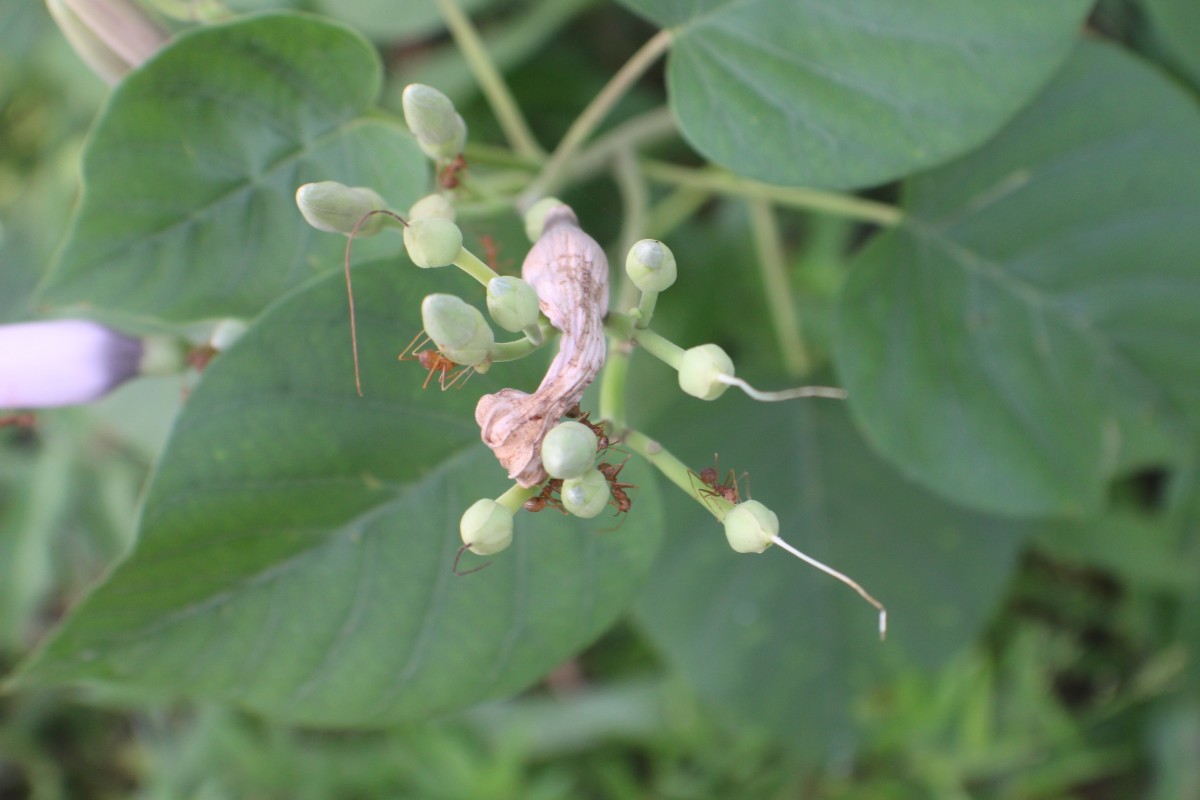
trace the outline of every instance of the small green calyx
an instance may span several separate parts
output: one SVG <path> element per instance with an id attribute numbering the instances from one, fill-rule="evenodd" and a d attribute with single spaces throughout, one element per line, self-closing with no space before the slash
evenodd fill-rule
<path id="1" fill-rule="evenodd" d="M 727 539 L 732 549 L 740 553 L 761 553 L 772 544 L 779 531 L 779 522 L 776 514 L 760 502 L 753 500 L 747 500 L 735 506 L 725 517 L 724 526 Z"/>
<path id="2" fill-rule="evenodd" d="M 560 423 L 550 430 L 543 441 L 541 450 L 543 467 L 552 478 L 565 479 L 578 479 L 593 465 L 598 445 L 596 434 L 585 425 L 573 420 Z"/>
<path id="3" fill-rule="evenodd" d="M 643 239 L 633 245 L 628 254 L 625 265 L 627 273 L 637 288 L 644 292 L 661 292 L 671 287 L 677 279 L 676 260 L 671 250 L 664 243 L 650 239 Z"/>
<path id="4" fill-rule="evenodd" d="M 513 276 L 501 276 L 491 279 L 487 285 L 487 306 L 492 319 L 502 328 L 510 332 L 518 332 L 537 324 L 539 312 L 539 301 L 535 290 L 528 282 Z"/>
<path id="5" fill-rule="evenodd" d="M 430 294 L 423 300 L 421 310 L 424 329 L 443 355 L 458 364 L 478 367 L 484 366 L 490 361 L 490 351 L 495 343 L 494 334 L 480 311 L 454 295 L 444 294 Z"/>
<path id="6" fill-rule="evenodd" d="M 720 347 L 714 344 L 705 344 L 686 350 L 679 365 L 678 378 L 680 387 L 685 393 L 704 400 L 713 400 L 721 396 L 729 386 L 720 380 L 721 376 L 734 377 L 734 366 L 732 360 Z"/>
<path id="7" fill-rule="evenodd" d="M 533 204 L 524 215 L 525 232 L 531 242 L 536 242 L 542 235 L 547 214 L 552 209 L 559 206 L 566 205 L 556 197 L 546 197 Z"/>
<path id="8" fill-rule="evenodd" d="M 408 255 L 415 265 L 422 268 L 430 268 L 448 266 L 456 260 L 462 248 L 462 232 L 453 221 L 441 217 L 429 216 L 411 220 L 409 224 L 404 230 L 404 242 Z"/>
<path id="9" fill-rule="evenodd" d="M 453 205 L 441 194 L 431 194 L 420 199 L 411 206 L 408 219 L 413 220 L 421 218 L 436 217 L 454 222 L 456 218 L 456 212 Z"/>
<path id="10" fill-rule="evenodd" d="M 563 505 L 569 513 L 582 518 L 593 518 L 602 512 L 610 500 L 610 491 L 607 480 L 598 469 L 590 469 L 578 478 L 564 480 L 561 489 L 561 497 Z"/>
<path id="11" fill-rule="evenodd" d="M 301 185 L 297 190 L 295 197 L 297 206 L 305 219 L 310 225 L 322 231 L 349 235 L 360 221 L 370 212 L 388 208 L 379 194 L 367 187 L 350 187 L 334 181 L 323 181 Z M 356 234 L 360 236 L 368 236 L 380 232 L 388 223 L 388 216 L 377 214 L 363 221 Z"/>
<path id="12" fill-rule="evenodd" d="M 512 544 L 514 523 L 512 513 L 495 500 L 485 498 L 477 501 L 467 509 L 460 521 L 460 535 L 465 546 L 473 553 L 484 556 L 493 554 L 507 549 Z"/>
<path id="13" fill-rule="evenodd" d="M 433 160 L 444 160 L 452 158 L 462 152 L 467 134 L 465 123 L 448 97 L 434 88 L 421 84 L 409 84 L 402 94 L 402 104 L 406 123 L 415 136 L 423 152 Z"/>

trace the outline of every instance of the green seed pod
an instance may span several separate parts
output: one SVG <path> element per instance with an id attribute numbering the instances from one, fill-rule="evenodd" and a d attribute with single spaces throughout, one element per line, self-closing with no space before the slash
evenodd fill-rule
<path id="1" fill-rule="evenodd" d="M 487 306 L 492 319 L 502 328 L 511 332 L 520 332 L 526 328 L 537 324 L 539 312 L 539 301 L 535 289 L 527 282 L 514 276 L 502 276 L 491 279 L 487 286 Z"/>
<path id="2" fill-rule="evenodd" d="M 731 548 L 740 553 L 761 553 L 773 543 L 772 539 L 778 535 L 779 523 L 777 515 L 760 502 L 753 500 L 746 500 L 738 505 L 726 515 L 724 522 L 725 533 Z"/>
<path id="3" fill-rule="evenodd" d="M 486 556 L 505 550 L 511 545 L 513 538 L 513 513 L 494 500 L 485 498 L 477 501 L 464 513 L 460 521 L 460 533 L 462 540 L 469 550 L 478 555 Z"/>
<path id="4" fill-rule="evenodd" d="M 297 189 L 295 197 L 298 208 L 307 222 L 313 227 L 326 232 L 348 234 L 354 230 L 354 226 L 369 212 L 388 208 L 379 194 L 367 187 L 349 187 L 335 181 L 323 181 L 303 185 Z M 387 215 L 377 214 L 365 220 L 358 229 L 357 236 L 368 236 L 380 232 L 387 223 Z"/>
<path id="5" fill-rule="evenodd" d="M 451 264 L 457 259 L 462 248 L 462 233 L 455 223 L 442 217 L 423 217 L 411 220 L 404 230 L 404 243 L 409 256 L 415 265 L 424 268 L 442 267 Z"/>
<path id="6" fill-rule="evenodd" d="M 574 421 L 565 421 L 552 428 L 543 440 L 541 453 L 543 466 L 551 478 L 572 479 L 580 478 L 593 465 L 598 445 L 597 435 L 585 425 Z"/>
<path id="7" fill-rule="evenodd" d="M 436 161 L 451 158 L 462 151 L 466 138 L 466 126 L 462 118 L 455 110 L 453 103 L 442 92 L 422 84 L 409 84 L 402 94 L 402 104 L 406 123 L 417 139 L 419 145 L 425 154 Z"/>
<path id="8" fill-rule="evenodd" d="M 550 209 L 565 204 L 556 197 L 546 197 L 534 203 L 524 215 L 525 232 L 531 242 L 536 242 L 541 237 L 544 227 L 546 216 Z"/>
<path id="9" fill-rule="evenodd" d="M 729 386 L 717 378 L 722 375 L 733 377 L 734 373 L 734 365 L 729 356 L 716 344 L 705 344 L 686 350 L 679 365 L 678 376 L 680 388 L 689 395 L 705 400 L 714 400 L 723 394 Z"/>
<path id="10" fill-rule="evenodd" d="M 642 239 L 629 250 L 625 265 L 627 273 L 637 288 L 644 292 L 663 292 L 675 283 L 677 275 L 676 260 L 671 250 L 664 243 L 651 239 Z"/>
<path id="11" fill-rule="evenodd" d="M 422 198 L 412 205 L 409 211 L 409 220 L 428 217 L 439 217 L 453 222 L 456 218 L 456 212 L 454 206 L 442 194 L 432 194 Z"/>
<path id="12" fill-rule="evenodd" d="M 480 311 L 455 296 L 446 294 L 430 294 L 423 299 L 421 310 L 424 329 L 443 355 L 458 364 L 479 367 L 489 361 L 491 349 L 495 342 L 494 334 Z"/>
<path id="13" fill-rule="evenodd" d="M 607 480 L 598 469 L 590 469 L 577 478 L 564 480 L 561 489 L 561 497 L 563 505 L 569 513 L 582 518 L 592 518 L 601 513 L 607 505 L 611 495 Z"/>

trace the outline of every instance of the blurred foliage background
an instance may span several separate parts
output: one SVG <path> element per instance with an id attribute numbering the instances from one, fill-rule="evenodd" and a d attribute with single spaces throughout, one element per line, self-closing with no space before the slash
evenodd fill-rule
<path id="1" fill-rule="evenodd" d="M 925 668 L 910 666 L 849 708 L 855 735 L 816 760 L 738 709 L 711 705 L 651 646 L 635 616 L 526 694 L 435 722 L 393 730 L 331 733 L 276 726 L 235 710 L 92 692 L 32 691 L 0 696 L 0 800 L 72 798 L 556 798 L 560 797 L 763 798 L 1200 798 L 1200 717 L 1196 530 L 1200 509 L 1179 498 L 1197 497 L 1195 469 L 1164 473 L 1149 468 L 1113 488 L 1113 512 L 1100 527 L 1030 532 L 984 635 L 963 651 Z M 181 380 L 132 383 L 94 407 L 39 414 L 35 429 L 0 429 L 0 672 L 17 662 L 130 545 L 139 493 L 183 395 Z M 79 149 L 107 90 L 67 48 L 39 0 L 0 2 L 0 322 L 33 318 L 32 291 L 61 237 L 77 193 Z M 556 140 L 577 112 L 653 29 L 616 5 L 582 0 L 539 0 L 526 3 L 477 3 L 494 53 L 543 142 Z M 716 303 L 758 304 L 758 286 L 722 280 L 721 263 L 745 246 L 747 225 L 737 206 L 714 205 L 671 235 L 705 279 L 676 289 L 687 297 L 661 306 L 662 326 L 682 340 L 726 342 L 746 375 L 769 374 L 775 357 L 745 323 L 722 313 Z M 500 133 L 434 15 L 380 0 L 310 1 L 289 6 L 343 17 L 379 43 L 391 70 L 383 105 L 398 109 L 400 89 L 411 80 L 436 85 L 459 103 L 476 141 L 499 141 Z M 830 310 L 859 232 L 852 225 L 795 215 L 785 217 L 800 305 L 816 346 L 827 351 Z M 1198 74 L 1172 54 L 1169 38 L 1141 2 L 1110 0 L 1095 9 L 1092 26 L 1153 60 L 1194 90 Z M 585 214 L 613 222 L 592 232 L 602 242 L 613 239 L 619 217 L 615 186 L 600 178 L 566 198 Z M 655 103 L 662 86 L 647 80 L 612 122 Z M 667 415 L 666 393 L 646 392 L 638 412 L 648 420 Z M 278 3 L 247 0 L 239 9 L 278 7 Z M 940 575 L 912 574 L 912 582 L 939 581 Z M 521 253 L 501 251 L 499 259 L 519 263 Z"/>

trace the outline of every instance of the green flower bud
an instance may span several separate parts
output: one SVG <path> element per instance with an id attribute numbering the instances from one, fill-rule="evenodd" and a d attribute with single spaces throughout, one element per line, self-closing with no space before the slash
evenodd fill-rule
<path id="1" fill-rule="evenodd" d="M 491 279 L 487 286 L 487 306 L 492 319 L 502 328 L 511 332 L 520 332 L 526 328 L 537 324 L 539 312 L 539 301 L 535 290 L 528 282 L 513 276 L 502 276 Z"/>
<path id="2" fill-rule="evenodd" d="M 598 469 L 590 469 L 578 478 L 563 480 L 560 494 L 563 505 L 569 513 L 582 518 L 591 518 L 597 516 L 607 505 L 611 496 L 607 480 Z"/>
<path id="3" fill-rule="evenodd" d="M 512 544 L 514 523 L 512 512 L 494 500 L 485 498 L 477 501 L 464 513 L 460 521 L 460 533 L 462 540 L 469 550 L 478 555 L 490 555 L 507 549 Z"/>
<path id="4" fill-rule="evenodd" d="M 229 349 L 248 329 L 248 324 L 243 320 L 232 318 L 228 318 L 217 322 L 209 336 L 208 344 L 218 352 L 223 352 Z"/>
<path id="5" fill-rule="evenodd" d="M 552 428 L 543 440 L 541 453 L 543 466 L 550 477 L 562 479 L 578 479 L 593 465 L 598 445 L 597 435 L 585 425 L 574 421 L 565 421 Z"/>
<path id="6" fill-rule="evenodd" d="M 442 194 L 432 194 L 422 198 L 412 205 L 409 211 L 409 220 L 428 217 L 437 217 L 449 220 L 453 222 L 456 218 L 456 212 L 454 206 Z"/>
<path id="7" fill-rule="evenodd" d="M 410 259 L 419 267 L 427 268 L 448 266 L 457 259 L 462 248 L 462 233 L 455 223 L 442 217 L 424 217 L 411 220 L 404 230 L 404 243 Z"/>
<path id="8" fill-rule="evenodd" d="M 719 380 L 720 375 L 733 377 L 734 373 L 734 365 L 729 356 L 716 344 L 705 344 L 686 350 L 679 365 L 678 376 L 680 388 L 689 395 L 705 400 L 714 400 L 723 394 L 729 386 Z"/>
<path id="9" fill-rule="evenodd" d="M 671 250 L 664 243 L 651 239 L 642 239 L 629 250 L 625 265 L 627 273 L 637 288 L 644 292 L 663 292 L 675 283 L 677 275 L 676 260 Z"/>
<path id="10" fill-rule="evenodd" d="M 305 184 L 298 188 L 295 195 L 297 206 L 307 222 L 313 227 L 326 232 L 348 234 L 354 230 L 354 226 L 369 212 L 388 208 L 379 194 L 367 187 L 349 187 L 332 180 Z M 364 221 L 358 230 L 357 235 L 368 236 L 380 232 L 387 223 L 387 215 L 377 214 Z"/>
<path id="11" fill-rule="evenodd" d="M 761 553 L 772 544 L 772 539 L 778 535 L 779 523 L 777 515 L 760 502 L 753 500 L 746 500 L 738 505 L 725 516 L 724 523 L 725 533 L 731 548 L 740 553 Z"/>
<path id="12" fill-rule="evenodd" d="M 494 334 L 480 311 L 455 296 L 446 294 L 431 294 L 424 298 L 421 309 L 424 329 L 445 357 L 459 364 L 478 367 L 487 363 L 490 357 L 490 351 L 495 342 Z"/>
<path id="13" fill-rule="evenodd" d="M 433 160 L 442 160 L 451 158 L 461 152 L 465 143 L 467 133 L 465 123 L 448 98 L 436 89 L 422 84 L 409 84 L 402 94 L 402 104 L 406 123 L 415 136 L 423 152 Z"/>
<path id="14" fill-rule="evenodd" d="M 544 227 L 546 216 L 550 209 L 565 204 L 556 197 L 546 197 L 534 203 L 524 215 L 525 232 L 531 242 L 535 242 L 541 237 Z"/>

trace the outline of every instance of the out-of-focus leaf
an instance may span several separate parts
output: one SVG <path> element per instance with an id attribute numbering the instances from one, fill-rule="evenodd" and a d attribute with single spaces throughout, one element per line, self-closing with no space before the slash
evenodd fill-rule
<path id="1" fill-rule="evenodd" d="M 84 158 L 85 191 L 64 250 L 46 284 L 43 299 L 55 303 L 85 303 L 118 312 L 174 320 L 253 315 L 282 292 L 341 261 L 345 240 L 308 228 L 295 207 L 294 192 L 301 183 L 328 179 L 376 188 L 391 204 L 404 209 L 420 194 L 427 181 L 426 161 L 402 126 L 364 116 L 380 90 L 380 64 L 370 44 L 346 28 L 306 15 L 272 14 L 190 31 L 125 79 L 96 124 Z M 360 257 L 370 253 L 377 242 L 363 239 L 355 249 Z"/>
<path id="2" fill-rule="evenodd" d="M 1040 98 L 985 148 L 953 164 L 910 181 L 904 198 L 909 222 L 873 241 L 860 258 L 842 296 L 836 356 L 853 411 L 874 446 L 905 473 L 944 495 L 981 508 L 1026 515 L 1097 509 L 1113 474 L 1136 466 L 1134 459 L 1167 459 L 1182 424 L 1200 422 L 1200 314 L 1200 270 L 1195 269 L 1200 235 L 1200 117 L 1193 100 L 1154 71 L 1110 46 L 1086 44 Z"/>
<path id="3" fill-rule="evenodd" d="M 1000 4 L 967 0 L 937 0 L 900 4 L 887 0 L 812 0 L 803 3 L 768 0 L 621 0 L 675 34 L 667 73 L 671 102 L 684 135 L 704 156 L 741 174 L 773 183 L 842 188 L 878 184 L 941 162 L 983 142 L 1035 94 L 1066 57 L 1089 4 L 1088 0 L 1009 0 Z"/>
<path id="4" fill-rule="evenodd" d="M 502 470 L 480 440 L 472 412 L 476 397 L 499 382 L 531 389 L 539 381 L 535 366 L 498 365 L 460 391 L 420 390 L 425 373 L 415 362 L 397 363 L 395 357 L 419 326 L 419 300 L 430 289 L 461 286 L 465 278 L 377 264 L 357 271 L 355 282 L 365 398 L 355 396 L 340 275 L 307 285 L 267 312 L 233 348 L 215 359 L 188 400 L 147 494 L 136 551 L 72 616 L 22 673 L 24 683 L 93 682 L 231 701 L 275 717 L 321 725 L 378 725 L 439 714 L 525 687 L 596 637 L 632 599 L 656 554 L 662 522 L 653 481 L 638 463 L 622 472 L 640 486 L 633 513 L 616 531 L 611 516 L 585 522 L 550 511 L 518 514 L 515 544 L 478 575 L 452 575 L 461 513 L 479 497 L 496 496 L 508 486 Z M 466 556 L 461 567 L 478 566 L 482 559 Z"/>

